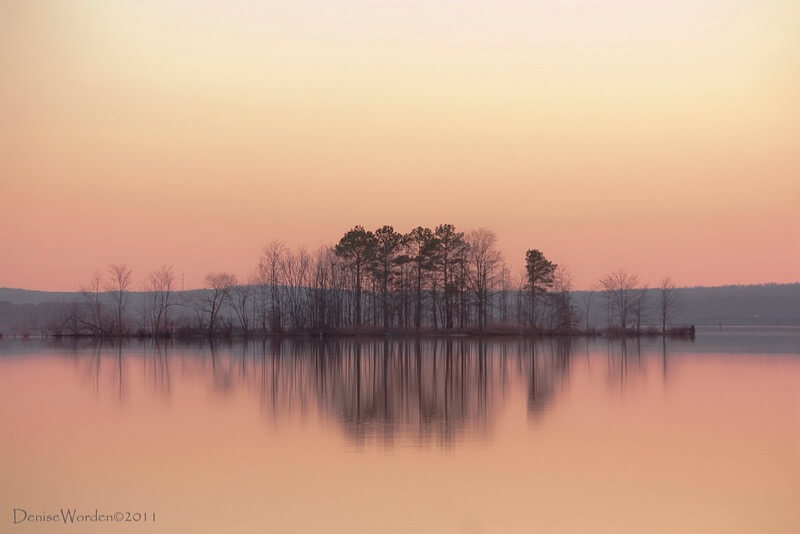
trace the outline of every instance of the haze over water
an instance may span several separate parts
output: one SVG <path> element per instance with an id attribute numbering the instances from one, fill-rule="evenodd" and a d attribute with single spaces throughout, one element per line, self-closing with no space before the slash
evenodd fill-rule
<path id="1" fill-rule="evenodd" d="M 701 330 L 696 341 L 526 341 L 517 339 L 409 340 L 272 340 L 227 344 L 80 343 L 0 340 L 0 464 L 0 532 L 61 532 L 64 525 L 35 523 L 12 524 L 13 507 L 38 515 L 73 507 L 86 512 L 156 512 L 155 524 L 81 525 L 81 532 L 617 532 L 788 533 L 800 530 L 796 499 L 800 490 L 800 330 L 790 328 Z"/>

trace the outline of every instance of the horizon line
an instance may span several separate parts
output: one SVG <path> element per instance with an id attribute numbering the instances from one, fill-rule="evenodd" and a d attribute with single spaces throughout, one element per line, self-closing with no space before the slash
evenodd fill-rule
<path id="1" fill-rule="evenodd" d="M 741 287 L 789 286 L 793 286 L 800 285 L 800 279 L 793 282 L 763 282 L 709 285 L 697 285 L 677 286 L 673 289 L 679 290 L 696 289 L 711 289 Z M 21 291 L 43 293 L 73 293 L 78 294 L 83 292 L 80 289 L 72 290 L 50 290 L 16 287 L 0 286 L 0 291 L 4 290 Z M 196 287 L 195 288 L 175 289 L 171 292 L 176 293 L 210 290 L 206 287 Z M 602 288 L 574 288 L 570 292 L 603 292 Z M 153 291 L 141 289 L 136 289 L 132 290 L 127 290 L 128 293 L 148 293 Z M 237 287 L 257 286 L 262 284 L 253 284 L 243 283 L 233 286 Z M 658 286 L 643 288 L 646 289 L 659 290 Z M 113 290 L 105 290 L 101 293 L 113 292 Z M 510 291 L 519 291 L 516 287 Z M 278 284 L 279 287 L 287 285 L 284 284 Z"/>

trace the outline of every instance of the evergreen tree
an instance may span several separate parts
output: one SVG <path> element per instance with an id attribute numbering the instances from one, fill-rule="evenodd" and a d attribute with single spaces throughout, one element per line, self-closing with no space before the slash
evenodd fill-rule
<path id="1" fill-rule="evenodd" d="M 375 231 L 373 239 L 374 241 L 373 254 L 371 258 L 371 270 L 380 290 L 384 331 L 389 329 L 390 311 L 389 294 L 392 283 L 397 273 L 397 268 L 404 260 L 402 254 L 404 242 L 404 236 L 394 230 L 392 226 L 386 225 Z"/>
<path id="2" fill-rule="evenodd" d="M 439 246 L 439 242 L 431 229 L 420 226 L 412 230 L 406 237 L 409 260 L 413 263 L 415 280 L 415 305 L 414 322 L 416 330 L 420 328 L 422 321 L 423 299 L 423 285 L 425 276 L 435 268 L 435 261 Z"/>
<path id="3" fill-rule="evenodd" d="M 549 288 L 553 285 L 555 272 L 557 265 L 548 260 L 540 250 L 536 249 L 529 249 L 526 253 L 526 260 L 525 264 L 527 279 L 527 286 L 530 296 L 530 325 L 533 329 L 537 329 L 536 310 L 537 294 L 542 295 L 546 294 Z"/>
<path id="4" fill-rule="evenodd" d="M 344 260 L 348 269 L 351 273 L 354 287 L 354 324 L 360 327 L 362 322 L 361 303 L 362 279 L 365 270 L 368 266 L 374 253 L 375 245 L 375 238 L 373 233 L 366 230 L 361 226 L 357 225 L 347 232 L 335 247 L 334 251 L 336 256 Z"/>
<path id="5" fill-rule="evenodd" d="M 466 245 L 463 232 L 457 232 L 452 224 L 441 224 L 435 228 L 435 236 L 438 241 L 438 253 L 436 259 L 436 263 L 441 272 L 445 309 L 445 326 L 449 329 L 453 328 L 453 295 L 456 289 L 455 279 L 457 272 L 458 259 L 463 256 L 463 250 Z"/>

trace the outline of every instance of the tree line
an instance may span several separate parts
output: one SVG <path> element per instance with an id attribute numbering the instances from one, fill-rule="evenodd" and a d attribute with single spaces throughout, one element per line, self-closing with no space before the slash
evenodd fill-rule
<path id="1" fill-rule="evenodd" d="M 586 292 L 581 300 L 575 297 L 569 269 L 550 260 L 539 249 L 527 249 L 523 272 L 514 277 L 497 246 L 496 234 L 484 228 L 462 233 L 453 224 L 442 224 L 433 228 L 417 227 L 404 234 L 387 225 L 371 231 L 357 225 L 346 232 L 335 245 L 321 247 L 312 252 L 304 247 L 292 249 L 277 239 L 265 246 L 251 275 L 241 280 L 229 272 L 208 272 L 203 290 L 177 291 L 173 267 L 165 265 L 147 274 L 135 292 L 133 271 L 124 264 L 111 264 L 105 273 L 96 273 L 81 290 L 82 299 L 73 305 L 61 328 L 67 333 L 100 336 L 148 335 L 205 335 L 322 333 L 434 332 L 564 334 L 608 332 L 621 334 L 668 333 L 677 305 L 675 286 L 668 277 L 661 281 L 655 291 L 640 282 L 638 276 L 621 269 L 597 281 L 606 305 L 606 325 L 591 325 L 589 320 L 594 292 Z M 133 293 L 139 296 L 135 306 L 130 302 Z"/>

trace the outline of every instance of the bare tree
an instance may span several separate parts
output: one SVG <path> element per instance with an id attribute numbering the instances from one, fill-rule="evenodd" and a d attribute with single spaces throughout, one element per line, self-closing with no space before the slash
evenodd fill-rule
<path id="1" fill-rule="evenodd" d="M 593 285 L 584 293 L 582 301 L 583 305 L 584 321 L 584 331 L 589 333 L 590 327 L 590 318 L 591 308 L 595 294 L 597 286 Z"/>
<path id="2" fill-rule="evenodd" d="M 322 331 L 331 324 L 330 317 L 335 307 L 331 300 L 335 293 L 333 289 L 335 285 L 335 257 L 330 246 L 321 246 L 316 252 L 312 261 L 312 283 L 310 299 L 310 318 L 309 323 L 311 327 Z"/>
<path id="3" fill-rule="evenodd" d="M 218 322 L 221 310 L 229 303 L 230 293 L 231 288 L 236 284 L 236 280 L 235 276 L 229 273 L 221 272 L 223 273 L 210 273 L 206 276 L 205 280 L 208 291 L 203 294 L 200 299 L 200 311 L 205 318 L 206 330 L 208 334 L 212 336 L 216 334 Z"/>
<path id="4" fill-rule="evenodd" d="M 568 332 L 572 331 L 578 322 L 578 315 L 573 304 L 572 291 L 572 277 L 568 269 L 564 266 L 558 266 L 553 273 L 553 277 L 552 292 L 550 293 L 551 315 L 551 327 L 557 331 Z"/>
<path id="5" fill-rule="evenodd" d="M 635 291 L 638 284 L 638 275 L 629 273 L 623 269 L 620 269 L 608 275 L 599 281 L 604 290 L 607 301 L 608 316 L 610 325 L 616 319 L 618 326 L 622 333 L 626 332 L 632 313 L 634 307 L 633 303 L 636 296 Z"/>
<path id="6" fill-rule="evenodd" d="M 72 309 L 73 314 L 71 318 L 73 324 L 81 325 L 90 331 L 92 335 L 98 336 L 106 334 L 105 309 L 103 303 L 102 276 L 100 272 L 95 272 L 92 277 L 89 284 L 81 287 L 81 292 L 83 299 L 83 306 L 86 310 L 86 314 L 82 313 L 81 308 L 76 307 Z"/>
<path id="7" fill-rule="evenodd" d="M 453 293 L 456 298 L 456 308 L 459 328 L 465 328 L 467 321 L 468 305 L 470 278 L 469 249 L 470 245 L 466 240 L 462 240 L 459 247 L 455 251 L 453 258 L 454 275 L 453 280 Z"/>
<path id="8" fill-rule="evenodd" d="M 162 265 L 160 268 L 149 273 L 146 279 L 145 288 L 147 294 L 145 298 L 149 313 L 148 313 L 153 335 L 161 335 L 168 332 L 168 312 L 170 307 L 176 304 L 172 301 L 173 293 L 174 276 L 172 270 L 172 266 Z"/>
<path id="9" fill-rule="evenodd" d="M 481 228 L 467 234 L 469 271 L 470 275 L 469 280 L 471 288 L 474 294 L 477 307 L 477 317 L 479 330 L 483 330 L 487 323 L 488 317 L 488 306 L 490 293 L 494 288 L 496 282 L 497 270 L 502 262 L 502 256 L 497 247 L 496 235 L 489 230 Z"/>
<path id="10" fill-rule="evenodd" d="M 283 282 L 282 276 L 287 248 L 281 240 L 274 240 L 263 249 L 259 265 L 259 270 L 262 287 L 262 303 L 266 309 L 267 299 L 269 303 L 269 313 L 267 314 L 265 308 L 262 317 L 262 326 L 266 326 L 268 320 L 271 332 L 280 332 L 282 327 L 281 286 Z"/>
<path id="11" fill-rule="evenodd" d="M 648 286 L 646 284 L 634 291 L 632 305 L 632 311 L 635 321 L 637 334 L 641 333 L 641 326 L 647 317 L 648 303 Z"/>
<path id="12" fill-rule="evenodd" d="M 349 275 L 346 267 L 341 260 L 335 253 L 333 247 L 328 247 L 324 255 L 324 260 L 328 265 L 330 284 L 329 292 L 330 296 L 328 307 L 329 326 L 336 327 L 340 327 L 346 324 L 347 319 L 346 302 L 345 296 L 347 292 Z"/>
<path id="13" fill-rule="evenodd" d="M 119 335 L 126 333 L 126 327 L 124 323 L 124 315 L 128 300 L 128 290 L 132 283 L 132 271 L 124 264 L 111 264 L 108 269 L 110 279 L 106 287 L 107 291 L 111 292 L 114 300 L 115 318 L 115 323 L 112 329 L 112 333 Z"/>
<path id="14" fill-rule="evenodd" d="M 666 332 L 667 327 L 671 320 L 674 313 L 678 311 L 679 307 L 677 299 L 676 287 L 671 278 L 667 276 L 659 283 L 659 311 L 661 323 L 661 327 L 662 334 Z"/>
<path id="15" fill-rule="evenodd" d="M 500 321 L 502 324 L 506 324 L 510 322 L 509 298 L 511 291 L 511 284 L 510 271 L 504 260 L 501 264 L 499 279 L 500 313 Z"/>
<path id="16" fill-rule="evenodd" d="M 309 303 L 309 287 L 311 282 L 310 278 L 312 274 L 312 260 L 311 256 L 305 247 L 300 247 L 296 252 L 288 251 L 284 256 L 284 260 L 282 264 L 282 274 L 284 282 L 282 300 L 287 307 L 289 325 L 293 330 L 301 329 L 307 326 Z"/>
<path id="17" fill-rule="evenodd" d="M 247 283 L 238 285 L 231 286 L 229 295 L 230 299 L 230 304 L 242 330 L 246 337 L 250 332 L 252 327 L 252 320 L 251 305 L 254 298 L 254 290 L 253 279 Z"/>

